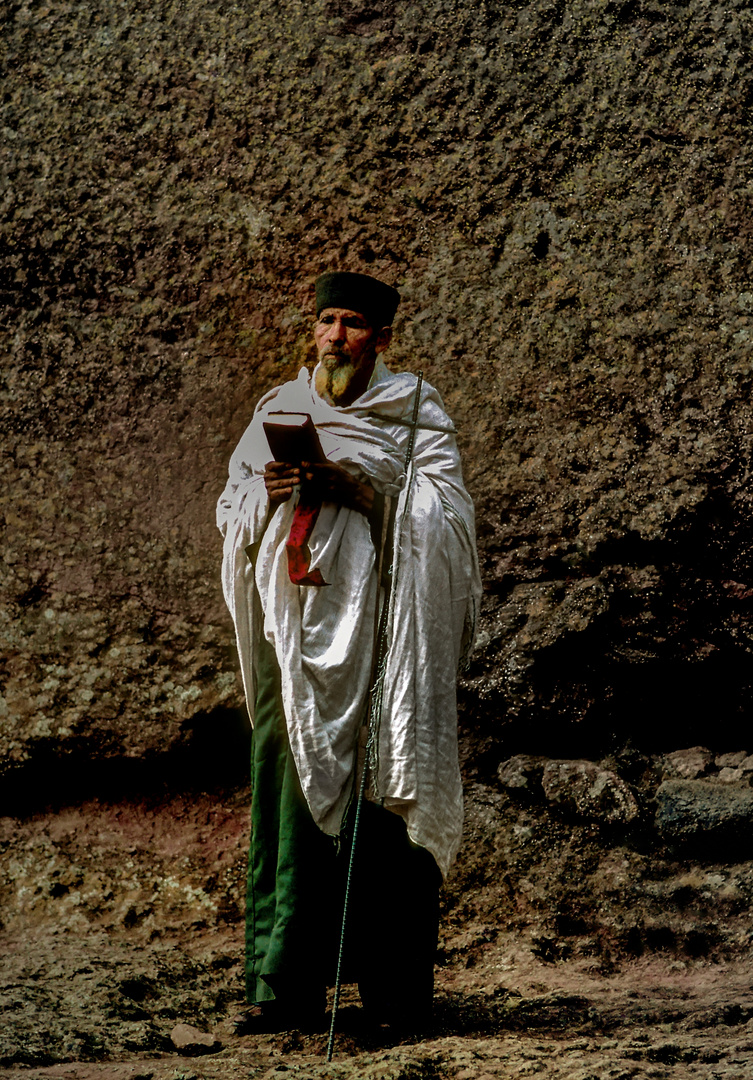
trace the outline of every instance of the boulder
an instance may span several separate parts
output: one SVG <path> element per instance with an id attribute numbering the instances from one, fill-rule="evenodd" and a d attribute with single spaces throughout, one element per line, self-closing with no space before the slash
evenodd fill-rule
<path id="1" fill-rule="evenodd" d="M 541 778 L 545 759 L 522 754 L 513 756 L 500 764 L 497 771 L 497 777 L 502 786 L 518 794 L 524 792 L 529 794 L 540 788 Z"/>
<path id="2" fill-rule="evenodd" d="M 578 816 L 594 819 L 609 824 L 627 824 L 638 816 L 638 804 L 629 786 L 615 773 L 589 761 L 556 760 L 548 762 L 542 772 L 542 785 L 544 793 L 549 803 Z"/>
<path id="3" fill-rule="evenodd" d="M 702 746 L 696 746 L 679 750 L 665 756 L 663 760 L 663 770 L 666 777 L 676 777 L 690 779 L 694 779 L 708 772 L 714 762 L 714 757 L 710 750 Z"/>
<path id="4" fill-rule="evenodd" d="M 727 768 L 734 769 L 740 768 L 747 759 L 748 755 L 746 751 L 740 750 L 741 751 L 729 752 L 716 756 L 714 763 L 719 770 Z"/>
<path id="5" fill-rule="evenodd" d="M 716 778 L 720 781 L 726 783 L 738 783 L 745 780 L 749 775 L 739 767 L 731 767 L 725 766 L 720 769 Z"/>
<path id="6" fill-rule="evenodd" d="M 660 836 L 669 841 L 724 840 L 750 836 L 753 825 L 753 790 L 747 785 L 724 784 L 707 780 L 666 780 L 657 790 L 656 826 Z"/>

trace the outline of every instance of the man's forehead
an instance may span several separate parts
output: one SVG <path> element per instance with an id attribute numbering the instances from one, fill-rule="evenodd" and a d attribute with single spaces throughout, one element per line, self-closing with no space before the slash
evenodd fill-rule
<path id="1" fill-rule="evenodd" d="M 369 321 L 366 315 L 353 309 L 334 307 L 328 307 L 321 310 L 318 317 L 320 320 L 326 317 L 335 317 L 346 318 L 350 317 L 362 319 L 367 324 Z"/>

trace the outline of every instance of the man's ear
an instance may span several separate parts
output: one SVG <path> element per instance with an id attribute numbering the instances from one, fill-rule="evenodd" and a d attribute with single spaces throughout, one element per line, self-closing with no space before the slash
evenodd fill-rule
<path id="1" fill-rule="evenodd" d="M 392 326 L 384 326 L 378 332 L 375 341 L 375 350 L 377 354 L 385 350 L 390 344 L 392 337 Z"/>

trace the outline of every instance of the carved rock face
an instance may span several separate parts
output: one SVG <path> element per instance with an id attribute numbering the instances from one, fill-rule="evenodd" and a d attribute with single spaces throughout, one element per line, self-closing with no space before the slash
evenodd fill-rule
<path id="1" fill-rule="evenodd" d="M 505 5 L 486 15 L 448 3 L 308 6 L 292 15 L 271 0 L 211 12 L 187 3 L 127 20 L 114 0 L 61 15 L 13 5 L 2 28 L 8 68 L 3 166 L 9 179 L 2 205 L 4 504 L 1 646 L 6 682 L 0 709 L 0 760 L 25 789 L 34 770 L 56 783 L 87 760 L 141 760 L 207 743 L 223 709 L 242 710 L 229 623 L 220 596 L 213 510 L 229 456 L 259 395 L 310 359 L 311 284 L 324 268 L 367 269 L 399 284 L 404 300 L 388 362 L 425 369 L 459 426 L 469 485 L 476 499 L 488 600 L 482 618 L 483 643 L 462 690 L 466 728 L 482 741 L 503 734 L 528 753 L 533 730 L 547 754 L 596 756 L 628 736 L 666 751 L 701 741 L 719 751 L 750 704 L 750 432 L 749 162 L 740 15 L 697 2 L 651 14 L 638 5 Z"/>

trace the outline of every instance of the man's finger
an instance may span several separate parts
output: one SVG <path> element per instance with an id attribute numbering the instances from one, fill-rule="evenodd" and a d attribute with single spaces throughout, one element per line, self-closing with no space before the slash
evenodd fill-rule
<path id="1" fill-rule="evenodd" d="M 265 483 L 274 483 L 279 482 L 298 483 L 300 479 L 300 470 L 296 467 L 288 467 L 284 470 L 269 470 L 264 473 Z"/>
<path id="2" fill-rule="evenodd" d="M 299 466 L 289 463 L 273 461 L 267 463 L 265 467 L 265 473 L 275 473 L 279 474 L 295 472 L 299 471 Z"/>

